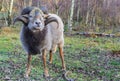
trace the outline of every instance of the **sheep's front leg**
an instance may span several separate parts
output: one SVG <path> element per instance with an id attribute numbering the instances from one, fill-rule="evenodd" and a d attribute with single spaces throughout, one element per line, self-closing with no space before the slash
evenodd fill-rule
<path id="1" fill-rule="evenodd" d="M 43 50 L 42 56 L 43 60 L 44 69 L 44 73 L 45 77 L 49 77 L 48 70 L 46 66 L 46 50 Z"/>
<path id="2" fill-rule="evenodd" d="M 66 70 L 66 68 L 64 60 L 63 48 L 60 44 L 59 46 L 59 52 L 62 63 L 62 69 L 65 70 Z"/>
<path id="3" fill-rule="evenodd" d="M 52 58 L 53 56 L 52 51 L 50 51 L 49 57 L 49 61 L 50 65 L 52 62 Z"/>
<path id="4" fill-rule="evenodd" d="M 28 53 L 28 57 L 27 68 L 25 76 L 27 78 L 29 76 L 31 69 L 31 65 L 32 55 L 29 55 Z"/>

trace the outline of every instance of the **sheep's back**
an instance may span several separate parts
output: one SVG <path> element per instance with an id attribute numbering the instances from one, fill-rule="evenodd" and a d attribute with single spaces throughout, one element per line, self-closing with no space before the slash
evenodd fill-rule
<path id="1" fill-rule="evenodd" d="M 58 21 L 58 23 L 54 22 L 51 23 L 47 25 L 51 33 L 52 43 L 52 47 L 51 45 L 52 48 L 50 49 L 55 49 L 56 47 L 56 45 L 60 44 L 62 47 L 64 44 L 64 36 L 63 38 L 64 27 L 63 23 L 60 17 L 54 14 L 48 14 L 52 17 L 55 17 Z"/>

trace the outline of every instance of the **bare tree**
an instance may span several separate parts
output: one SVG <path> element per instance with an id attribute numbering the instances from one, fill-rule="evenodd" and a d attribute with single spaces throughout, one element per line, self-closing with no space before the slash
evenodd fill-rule
<path id="1" fill-rule="evenodd" d="M 66 26 L 68 23 L 68 29 L 71 30 L 72 30 L 73 22 L 77 21 L 76 27 L 81 27 L 85 32 L 88 28 L 91 29 L 96 30 L 97 27 L 103 31 L 103 33 L 106 29 L 108 30 L 112 28 L 119 27 L 120 23 L 120 0 L 4 0 L 0 0 L 0 11 L 3 12 L 3 11 L 5 12 L 4 17 L 5 17 L 8 12 L 9 12 L 9 16 L 12 16 L 12 13 L 18 13 L 25 7 L 30 6 L 32 6 L 30 5 L 39 7 L 42 6 L 46 6 L 48 8 L 49 12 L 58 14 L 63 20 Z M 6 23 L 8 22 L 10 18 L 7 17 L 6 19 L 4 18 L 7 22 Z M 102 30 L 105 29 L 104 31 Z M 14 3 L 12 2 L 14 1 Z M 41 4 L 43 5 L 40 5 Z M 80 20 L 82 21 L 79 21 Z"/>
<path id="2" fill-rule="evenodd" d="M 13 2 L 15 0 L 11 0 L 10 5 L 9 13 L 11 14 L 9 14 L 11 17 L 12 14 Z"/>
<path id="3" fill-rule="evenodd" d="M 15 0 L 11 0 L 10 3 L 10 7 L 8 11 L 8 26 L 10 26 L 12 22 L 12 17 L 11 19 L 12 14 L 13 2 Z"/>
<path id="4" fill-rule="evenodd" d="M 32 0 L 32 6 L 40 7 L 40 1 L 42 0 Z"/>
<path id="5" fill-rule="evenodd" d="M 87 25 L 89 20 L 90 10 L 90 4 L 89 0 L 88 0 L 87 5 L 87 9 L 86 20 L 85 24 Z"/>
<path id="6" fill-rule="evenodd" d="M 32 0 L 29 0 L 28 6 L 32 6 Z"/>
<path id="7" fill-rule="evenodd" d="M 54 9 L 56 14 L 59 15 L 59 11 L 62 6 L 62 4 L 66 1 L 62 0 L 50 0 L 49 3 L 50 1 L 50 5 L 51 3 Z"/>
<path id="8" fill-rule="evenodd" d="M 70 33 L 72 31 L 73 21 L 74 8 L 74 6 L 75 0 L 72 0 L 70 13 L 70 18 L 68 20 L 69 24 L 68 22 L 68 26 Z"/>
<path id="9" fill-rule="evenodd" d="M 77 23 L 79 21 L 80 15 L 80 4 L 81 0 L 79 0 L 78 3 L 77 15 Z"/>

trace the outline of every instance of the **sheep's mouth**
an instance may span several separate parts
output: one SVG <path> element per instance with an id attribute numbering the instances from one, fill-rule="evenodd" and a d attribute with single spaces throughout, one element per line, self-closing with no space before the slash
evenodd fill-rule
<path id="1" fill-rule="evenodd" d="M 34 27 L 33 30 L 41 30 L 41 28 L 39 27 Z"/>
<path id="2" fill-rule="evenodd" d="M 33 33 L 34 32 L 38 32 L 43 31 L 39 28 L 32 28 Z"/>

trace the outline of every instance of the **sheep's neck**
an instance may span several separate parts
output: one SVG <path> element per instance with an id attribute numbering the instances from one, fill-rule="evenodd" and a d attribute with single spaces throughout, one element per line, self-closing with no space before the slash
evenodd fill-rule
<path id="1" fill-rule="evenodd" d="M 35 54 L 40 53 L 40 46 L 43 45 L 45 37 L 47 32 L 47 28 L 45 28 L 41 31 L 33 32 L 28 29 L 27 28 L 24 34 L 25 36 L 26 39 L 27 37 L 26 42 L 27 43 L 29 47 L 27 48 L 31 51 L 29 52 L 33 54 L 34 53 Z"/>

